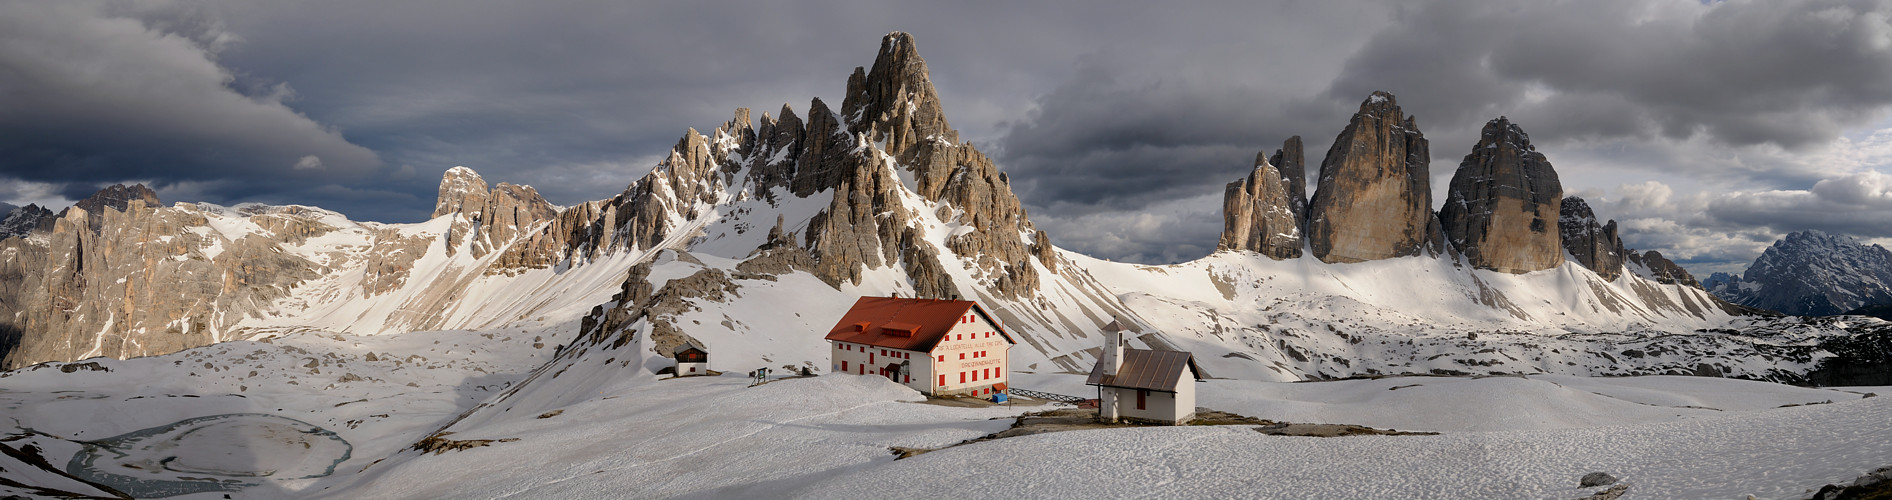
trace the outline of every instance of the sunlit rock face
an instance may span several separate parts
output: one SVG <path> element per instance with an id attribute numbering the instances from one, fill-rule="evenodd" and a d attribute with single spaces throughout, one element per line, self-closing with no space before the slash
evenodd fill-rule
<path id="1" fill-rule="evenodd" d="M 1439 215 L 1447 240 L 1474 267 L 1512 273 L 1522 273 L 1553 268 L 1564 262 L 1559 223 L 1562 192 L 1558 176 L 1544 155 L 1536 151 L 1525 131 L 1501 116 L 1485 124 L 1479 141 L 1465 157 L 1449 184 L 1446 202 Z"/>
<path id="2" fill-rule="evenodd" d="M 1405 116 L 1390 93 L 1375 92 L 1363 102 L 1343 132 L 1338 136 L 1322 162 L 1317 190 L 1311 200 L 1306 231 L 1312 255 L 1327 263 L 1359 262 L 1418 255 L 1428 250 L 1442 251 L 1438 221 L 1431 209 L 1428 142 L 1412 117 Z"/>

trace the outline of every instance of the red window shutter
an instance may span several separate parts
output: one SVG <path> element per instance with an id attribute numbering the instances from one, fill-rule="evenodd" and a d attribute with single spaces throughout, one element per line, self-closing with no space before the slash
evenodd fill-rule
<path id="1" fill-rule="evenodd" d="M 938 356 L 938 361 L 940 362 L 944 362 L 946 357 L 942 354 Z"/>
<path id="2" fill-rule="evenodd" d="M 959 375 L 960 375 L 960 383 L 966 383 L 967 373 L 962 371 Z"/>
<path id="3" fill-rule="evenodd" d="M 841 370 L 844 372 L 848 370 L 849 368 L 849 363 L 846 361 L 842 361 L 841 364 Z"/>
<path id="4" fill-rule="evenodd" d="M 943 387 L 946 383 L 946 375 L 942 374 L 938 375 L 939 381 L 938 385 Z"/>
<path id="5" fill-rule="evenodd" d="M 961 352 L 963 353 L 959 353 L 959 359 L 962 360 L 966 359 L 966 353 Z"/>
<path id="6" fill-rule="evenodd" d="M 869 353 L 869 364 L 875 363 L 874 362 L 874 353 Z"/>

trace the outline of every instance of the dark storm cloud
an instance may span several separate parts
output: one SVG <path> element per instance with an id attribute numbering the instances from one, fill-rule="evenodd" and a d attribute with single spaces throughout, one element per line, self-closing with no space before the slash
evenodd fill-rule
<path id="1" fill-rule="evenodd" d="M 142 180 L 163 186 L 181 182 L 219 180 L 242 192 L 281 191 L 276 185 L 317 179 L 360 177 L 378 164 L 375 154 L 284 105 L 287 86 L 267 95 L 244 95 L 226 86 L 234 77 L 216 62 L 216 52 L 233 38 L 189 11 L 140 9 L 140 4 L 98 4 L 90 2 L 8 3 L 0 20 L 0 90 L 7 98 L 0 110 L 0 175 L 12 182 L 47 183 L 69 198 L 78 190 L 120 180 Z M 322 168 L 294 168 L 319 160 Z"/>
<path id="2" fill-rule="evenodd" d="M 1730 145 L 1774 144 L 1791 149 L 1832 140 L 1846 127 L 1864 124 L 1892 103 L 1892 28 L 1887 22 L 1892 4 L 1884 1 L 1724 2 L 1711 5 L 1614 1 L 1507 4 L 1446 0 L 1402 5 L 1394 28 L 1377 34 L 1336 79 L 1330 93 L 1342 99 L 1376 89 L 1392 90 L 1416 112 L 1457 124 L 1506 113 L 1538 124 L 1533 136 L 1555 140 L 1575 137 L 1662 136 L 1680 140 L 1700 133 Z"/>

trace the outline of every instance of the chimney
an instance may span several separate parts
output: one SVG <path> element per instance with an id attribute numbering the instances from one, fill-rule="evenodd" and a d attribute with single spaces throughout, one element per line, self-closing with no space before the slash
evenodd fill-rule
<path id="1" fill-rule="evenodd" d="M 1122 336 L 1123 328 L 1117 320 L 1103 327 L 1105 342 L 1101 360 L 1104 368 L 1103 374 L 1107 376 L 1116 376 L 1121 365 L 1123 354 L 1123 341 Z"/>

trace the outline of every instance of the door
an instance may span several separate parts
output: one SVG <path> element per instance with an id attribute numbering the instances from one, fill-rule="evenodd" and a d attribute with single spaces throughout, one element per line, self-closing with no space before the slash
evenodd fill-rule
<path id="1" fill-rule="evenodd" d="M 1146 389 L 1139 389 L 1137 393 L 1136 409 L 1141 410 L 1146 409 L 1146 399 L 1149 391 Z"/>

